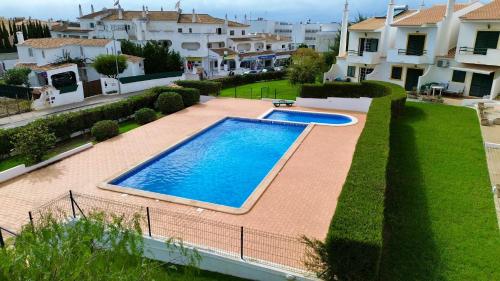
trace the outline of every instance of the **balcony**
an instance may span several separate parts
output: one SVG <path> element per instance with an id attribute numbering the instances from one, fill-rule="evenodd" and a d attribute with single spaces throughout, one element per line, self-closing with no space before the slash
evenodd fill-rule
<path id="1" fill-rule="evenodd" d="M 378 64 L 380 63 L 380 53 L 376 52 L 372 52 L 364 51 L 362 52 L 353 50 L 349 50 L 347 59 L 349 64 L 365 64 L 369 65 Z"/>
<path id="2" fill-rule="evenodd" d="M 393 63 L 416 64 L 414 65 L 425 64 L 434 64 L 434 58 L 428 54 L 427 50 L 423 50 L 401 49 L 389 49 L 387 56 L 387 61 Z"/>
<path id="3" fill-rule="evenodd" d="M 490 65 L 500 66 L 500 49 L 480 48 L 460 47 L 456 55 L 456 60 L 461 63 L 477 64 Z"/>

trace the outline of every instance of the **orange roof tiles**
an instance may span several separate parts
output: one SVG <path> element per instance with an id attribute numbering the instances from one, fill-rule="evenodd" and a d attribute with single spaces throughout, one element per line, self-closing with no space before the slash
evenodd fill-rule
<path id="1" fill-rule="evenodd" d="M 436 5 L 429 8 L 420 11 L 408 17 L 402 19 L 392 24 L 394 26 L 420 26 L 428 24 L 435 24 L 443 20 L 446 12 L 446 5 Z M 471 4 L 457 4 L 453 7 L 455 12 L 460 10 L 470 5 Z"/>
<path id="2" fill-rule="evenodd" d="M 349 27 L 349 30 L 354 31 L 373 31 L 381 28 L 385 26 L 386 17 L 374 17 L 365 20 L 361 22 L 354 24 Z M 412 10 L 409 10 L 402 13 L 395 17 L 395 20 L 401 19 L 410 15 L 416 11 Z"/>
<path id="3" fill-rule="evenodd" d="M 37 39 L 29 39 L 22 43 L 17 46 L 27 46 L 35 48 L 46 49 L 56 48 L 64 46 L 73 45 L 101 47 L 105 46 L 109 43 L 113 41 L 109 39 L 90 39 L 68 38 L 39 38 Z"/>
<path id="4" fill-rule="evenodd" d="M 498 0 L 494 0 L 488 4 L 469 13 L 461 17 L 461 19 L 466 20 L 500 20 L 500 1 Z"/>

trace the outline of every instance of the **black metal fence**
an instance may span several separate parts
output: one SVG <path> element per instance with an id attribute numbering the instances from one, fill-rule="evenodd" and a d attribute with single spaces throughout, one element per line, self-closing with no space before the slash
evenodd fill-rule
<path id="1" fill-rule="evenodd" d="M 22 87 L 6 85 L 0 85 L 0 117 L 12 115 L 30 111 L 31 109 L 32 89 L 26 87 Z"/>
<path id="2" fill-rule="evenodd" d="M 301 273 L 307 270 L 304 264 L 306 246 L 300 237 L 294 237 L 267 232 L 208 219 L 195 215 L 175 212 L 153 207 L 146 207 L 100 198 L 95 196 L 76 193 L 71 191 L 28 213 L 31 224 L 36 224 L 39 219 L 48 214 L 62 221 L 66 221 L 70 218 L 84 218 L 93 212 L 103 212 L 109 216 L 115 215 L 122 216 L 126 219 L 131 219 L 140 214 L 143 233 L 151 237 L 170 239 L 180 239 L 185 243 L 201 250 L 205 250 L 223 256 L 250 261 Z"/>
<path id="3" fill-rule="evenodd" d="M 294 100 L 299 94 L 299 88 L 286 89 L 282 89 L 271 87 L 251 87 L 244 86 L 240 87 L 234 87 L 231 91 L 230 96 L 235 98 L 256 99 L 281 99 Z M 228 92 L 223 96 L 229 96 L 229 92 Z"/>

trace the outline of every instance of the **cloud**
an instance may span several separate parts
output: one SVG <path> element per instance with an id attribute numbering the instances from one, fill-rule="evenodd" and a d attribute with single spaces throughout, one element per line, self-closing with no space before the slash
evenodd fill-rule
<path id="1" fill-rule="evenodd" d="M 341 21 L 344 0 L 228 0 L 181 0 L 181 6 L 185 12 L 190 12 L 194 7 L 198 13 L 208 13 L 222 18 L 226 13 L 233 20 L 235 16 L 241 21 L 245 13 L 253 18 L 262 17 L 270 19 L 291 21 L 295 22 L 308 20 L 326 22 Z M 106 6 L 111 7 L 115 0 L 38 0 L 13 1 L 0 0 L 0 15 L 5 17 L 28 16 L 44 19 L 50 18 L 74 20 L 78 15 L 78 3 L 82 4 L 85 13 L 89 13 L 91 3 L 97 11 Z M 351 17 L 355 17 L 358 13 L 369 16 L 385 15 L 388 0 L 349 0 Z M 173 10 L 177 0 L 120 0 L 122 7 L 129 10 L 140 10 L 142 5 L 147 5 L 150 10 L 159 10 L 161 6 L 166 10 Z M 408 4 L 412 7 L 417 7 L 422 0 L 396 1 L 397 4 Z M 425 0 L 427 6 L 437 3 L 443 3 L 447 0 Z"/>

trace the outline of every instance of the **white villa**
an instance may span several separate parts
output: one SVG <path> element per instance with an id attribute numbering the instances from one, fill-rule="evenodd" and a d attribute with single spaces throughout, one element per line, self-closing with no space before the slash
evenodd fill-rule
<path id="1" fill-rule="evenodd" d="M 37 88 L 38 95 L 35 95 L 34 108 L 38 109 L 68 104 L 83 101 L 85 97 L 101 94 L 101 76 L 91 65 L 94 59 L 100 54 L 121 54 L 120 42 L 107 39 L 48 38 L 24 40 L 22 32 L 18 32 L 18 59 L 17 66 L 27 67 L 32 70 L 29 77 L 31 86 Z M 144 75 L 144 64 L 142 58 L 127 56 L 128 67 L 119 77 L 124 77 Z"/>
<path id="2" fill-rule="evenodd" d="M 126 11 L 119 6 L 115 9 L 105 9 L 95 12 L 92 5 L 91 14 L 84 14 L 80 5 L 79 30 L 74 27 L 64 26 L 53 26 L 52 31 L 52 37 L 102 38 L 122 40 L 129 40 L 142 44 L 151 41 L 163 42 L 179 53 L 185 59 L 185 70 L 195 73 L 201 68 L 208 75 L 224 75 L 230 70 L 239 70 L 248 66 L 255 68 L 261 68 L 265 66 L 274 66 L 280 58 L 291 55 L 282 53 L 291 49 L 291 39 L 283 36 L 263 34 L 251 34 L 248 25 L 225 19 L 216 18 L 206 14 L 196 13 L 193 9 L 192 13 L 183 13 L 181 9 L 174 11 L 151 11 L 145 6 L 142 11 Z"/>
<path id="3" fill-rule="evenodd" d="M 268 20 L 259 17 L 258 19 L 249 21 L 250 29 L 251 33 L 266 33 L 289 37 L 292 40 L 294 49 L 303 44 L 307 45 L 308 47 L 316 50 L 319 52 L 324 52 L 329 51 L 329 47 L 333 44 L 340 28 L 340 24 L 336 23 L 319 23 L 307 21 L 308 22 L 293 23 L 280 21 Z"/>
<path id="4" fill-rule="evenodd" d="M 430 83 L 438 83 L 444 86 L 447 91 L 459 95 L 495 98 L 500 92 L 500 52 L 499 48 L 500 18 L 500 1 L 494 1 L 486 5 L 476 1 L 470 1 L 466 3 L 457 3 L 453 0 L 448 0 L 446 4 L 438 5 L 427 8 L 422 4 L 418 9 L 411 10 L 406 6 L 396 6 L 394 0 L 390 0 L 386 17 L 374 17 L 348 27 L 348 6 L 346 2 L 342 27 L 341 46 L 337 62 L 325 75 L 325 80 L 348 79 L 355 81 L 361 81 L 366 79 L 388 81 L 402 85 L 408 91 L 419 89 Z M 347 30 L 351 33 L 347 42 Z"/>

